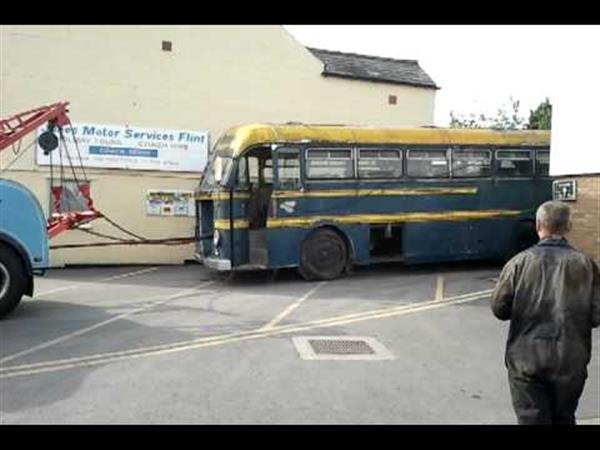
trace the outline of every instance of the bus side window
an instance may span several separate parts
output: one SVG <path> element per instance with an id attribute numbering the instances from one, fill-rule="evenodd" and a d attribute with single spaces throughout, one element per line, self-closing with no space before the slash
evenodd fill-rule
<path id="1" fill-rule="evenodd" d="M 248 163 L 246 157 L 241 157 L 238 162 L 237 175 L 237 187 L 243 189 L 248 188 Z"/>
<path id="2" fill-rule="evenodd" d="M 452 173 L 453 177 L 487 177 L 491 176 L 491 150 L 467 149 L 454 149 L 452 156 Z"/>
<path id="3" fill-rule="evenodd" d="M 362 179 L 389 179 L 400 178 L 402 175 L 402 152 L 398 149 L 359 149 L 358 168 L 358 176 Z"/>
<path id="4" fill-rule="evenodd" d="M 320 148 L 318 149 L 310 149 L 306 151 L 306 176 L 310 179 L 350 179 L 354 178 L 354 165 L 352 155 L 352 150 L 349 148 Z"/>
<path id="5" fill-rule="evenodd" d="M 421 150 L 411 149 L 407 151 L 407 173 L 409 177 L 426 178 L 431 178 L 435 177 L 444 178 L 449 178 L 449 164 L 446 150 Z"/>
<path id="6" fill-rule="evenodd" d="M 259 180 L 259 167 L 258 158 L 253 156 L 248 156 L 247 159 L 249 181 L 251 185 L 257 185 Z"/>
<path id="7" fill-rule="evenodd" d="M 273 160 L 271 158 L 263 160 L 263 180 L 265 184 L 269 184 L 272 185 L 274 180 L 273 165 Z"/>
<path id="8" fill-rule="evenodd" d="M 549 150 L 536 150 L 536 174 L 539 176 L 545 177 L 549 176 Z"/>
<path id="9" fill-rule="evenodd" d="M 301 188 L 300 162 L 299 161 L 299 150 L 295 148 L 279 148 L 277 151 L 277 165 L 278 187 L 282 189 L 290 189 L 294 190 Z"/>
<path id="10" fill-rule="evenodd" d="M 533 174 L 533 163 L 530 150 L 516 149 L 508 149 L 504 150 L 497 150 L 496 155 L 496 176 L 513 177 L 531 177 Z"/>

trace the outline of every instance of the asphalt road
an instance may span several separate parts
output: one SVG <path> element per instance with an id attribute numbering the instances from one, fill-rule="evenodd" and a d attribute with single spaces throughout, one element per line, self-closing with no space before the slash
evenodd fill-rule
<path id="1" fill-rule="evenodd" d="M 36 280 L 36 298 L 25 299 L 17 311 L 0 323 L 0 423 L 5 424 L 454 424 L 515 424 L 502 357 L 509 324 L 495 320 L 489 308 L 489 291 L 501 267 L 487 264 L 450 264 L 407 268 L 401 265 L 375 266 L 356 270 L 348 277 L 331 282 L 307 283 L 293 271 L 240 273 L 227 278 L 198 265 L 183 266 L 79 268 L 56 270 Z M 380 360 L 303 360 L 292 338 L 320 336 L 375 338 L 393 357 Z M 594 353 L 577 416 L 585 423 L 600 423 L 600 335 L 596 329 L 593 336 Z"/>

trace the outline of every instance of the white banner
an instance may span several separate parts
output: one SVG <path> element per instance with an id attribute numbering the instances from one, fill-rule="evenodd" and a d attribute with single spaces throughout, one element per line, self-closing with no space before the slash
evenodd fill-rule
<path id="1" fill-rule="evenodd" d="M 79 166 L 79 159 L 73 138 L 74 133 L 81 155 L 81 160 L 84 166 L 89 167 L 139 170 L 201 172 L 206 165 L 208 150 L 208 132 L 201 131 L 172 130 L 114 125 L 104 125 L 88 123 L 73 123 L 73 133 L 68 126 L 63 128 L 67 148 L 75 167 Z M 45 155 L 39 145 L 36 152 L 38 165 L 50 165 L 50 155 Z M 58 164 L 60 156 L 58 147 L 52 154 L 53 164 Z M 63 151 L 63 164 L 68 167 L 68 160 Z M 38 136 L 47 129 L 44 125 L 38 129 Z"/>

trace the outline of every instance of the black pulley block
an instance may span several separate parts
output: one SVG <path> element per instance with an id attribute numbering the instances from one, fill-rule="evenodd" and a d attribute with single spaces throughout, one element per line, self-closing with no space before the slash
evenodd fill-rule
<path id="1" fill-rule="evenodd" d="M 39 146 L 43 149 L 45 155 L 47 155 L 58 147 L 59 143 L 57 136 L 51 131 L 45 131 L 39 136 L 38 141 Z"/>

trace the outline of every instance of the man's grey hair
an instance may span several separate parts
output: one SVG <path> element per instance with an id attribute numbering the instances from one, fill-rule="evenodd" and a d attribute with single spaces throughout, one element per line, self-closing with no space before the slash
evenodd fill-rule
<path id="1" fill-rule="evenodd" d="M 547 201 L 540 206 L 537 210 L 536 217 L 537 226 L 542 228 L 553 234 L 562 235 L 566 234 L 571 229 L 570 210 L 568 205 L 562 202 L 556 201 Z"/>

